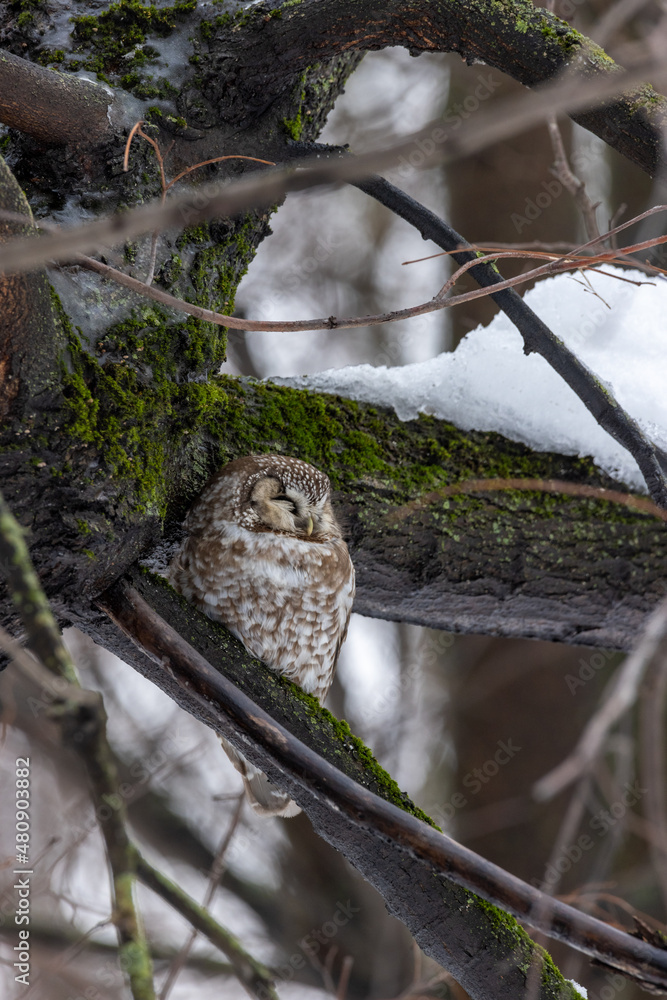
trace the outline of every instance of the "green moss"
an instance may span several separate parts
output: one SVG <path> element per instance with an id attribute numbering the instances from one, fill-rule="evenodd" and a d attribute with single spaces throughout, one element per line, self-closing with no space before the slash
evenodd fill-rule
<path id="1" fill-rule="evenodd" d="M 590 47 L 590 43 L 588 39 L 565 22 L 552 15 L 548 18 L 542 17 L 540 23 L 540 30 L 543 37 L 552 39 L 557 42 L 558 46 L 565 51 L 568 52 L 574 48 L 584 46 L 588 49 Z"/>
<path id="2" fill-rule="evenodd" d="M 97 73 L 99 78 L 118 79 L 123 87 L 143 99 L 168 96 L 175 90 L 166 77 L 156 80 L 146 72 L 146 66 L 156 61 L 159 56 L 158 50 L 146 42 L 149 36 L 165 37 L 172 33 L 180 21 L 184 21 L 196 8 L 196 0 L 179 0 L 171 7 L 157 7 L 152 4 L 143 4 L 137 0 L 119 0 L 98 15 L 77 15 L 71 19 L 74 25 L 73 36 L 76 44 L 75 55 L 89 51 L 87 58 L 71 60 L 67 68 L 85 68 Z"/>
<path id="3" fill-rule="evenodd" d="M 40 64 L 45 66 L 58 63 L 62 63 L 65 59 L 65 51 L 58 49 L 51 50 L 47 49 L 42 49 L 40 52 L 37 60 Z"/>
<path id="4" fill-rule="evenodd" d="M 318 725 L 328 730 L 341 744 L 363 767 L 372 777 L 382 797 L 415 816 L 436 829 L 441 830 L 426 813 L 414 804 L 393 779 L 378 763 L 371 750 L 354 734 L 345 720 L 339 720 L 326 709 L 321 706 L 315 697 L 305 692 L 297 685 L 283 677 L 276 677 L 277 684 L 285 687 L 290 691 L 291 697 L 299 701 L 307 707 L 308 714 L 314 719 L 318 719 Z"/>
<path id="5" fill-rule="evenodd" d="M 493 442 L 502 440 L 499 436 L 488 434 L 467 434 L 452 425 L 424 416 L 412 425 L 387 420 L 386 416 L 362 404 L 332 396 L 308 394 L 291 388 L 246 381 L 245 386 L 237 380 L 222 377 L 231 401 L 224 417 L 224 432 L 238 454 L 254 450 L 281 450 L 287 436 L 294 454 L 328 471 L 335 485 L 342 485 L 345 474 L 354 470 L 367 481 L 371 477 L 381 484 L 415 495 L 449 482 L 478 477 L 555 477 L 549 462 L 518 446 L 506 452 L 495 453 L 495 462 L 488 464 Z M 581 469 L 595 475 L 592 463 L 578 459 Z M 415 423 L 420 430 L 415 441 Z"/>
<path id="6" fill-rule="evenodd" d="M 302 138 L 304 123 L 302 116 L 307 105 L 307 85 L 308 69 L 301 74 L 294 92 L 294 100 L 296 107 L 296 114 L 291 118 L 287 118 L 283 119 L 283 125 L 287 133 L 292 139 L 296 141 Z"/>
<path id="7" fill-rule="evenodd" d="M 295 118 L 291 119 L 283 119 L 283 124 L 286 131 L 294 141 L 301 139 L 303 127 L 300 109 Z"/>

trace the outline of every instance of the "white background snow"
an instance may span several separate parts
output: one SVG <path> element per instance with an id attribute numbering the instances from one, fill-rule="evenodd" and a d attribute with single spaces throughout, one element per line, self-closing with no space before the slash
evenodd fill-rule
<path id="1" fill-rule="evenodd" d="M 629 453 L 600 428 L 578 397 L 540 355 L 524 355 L 522 336 L 502 312 L 486 327 L 471 331 L 455 350 L 427 361 L 390 368 L 364 365 L 335 369 L 297 379 L 282 379 L 278 381 L 393 407 L 402 421 L 414 418 L 420 413 L 432 414 L 466 430 L 495 431 L 536 449 L 592 457 L 601 469 L 636 489 L 646 489 L 639 469 Z M 586 276 L 563 274 L 539 282 L 524 298 L 533 310 L 613 392 L 617 400 L 659 446 L 667 450 L 667 280 L 634 270 L 605 266 L 603 274 L 588 270 Z"/>

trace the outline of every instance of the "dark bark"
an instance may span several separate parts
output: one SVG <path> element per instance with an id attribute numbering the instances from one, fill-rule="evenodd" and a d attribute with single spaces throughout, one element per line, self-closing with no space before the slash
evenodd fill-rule
<path id="1" fill-rule="evenodd" d="M 58 379 L 55 372 L 57 354 L 62 345 L 59 327 L 51 299 L 50 287 L 44 270 L 23 275 L 0 276 L 0 422 L 6 419 L 12 409 L 18 409 L 25 416 L 23 427 L 14 429 L 16 435 L 29 433 L 35 402 L 48 393 L 48 387 Z M 18 235 L 29 236 L 31 221 L 30 209 L 24 195 L 5 163 L 0 157 L 0 211 L 26 217 L 26 226 L 13 222 L 0 220 L 0 246 Z"/>
<path id="2" fill-rule="evenodd" d="M 238 641 L 183 601 L 174 599 L 165 583 L 134 576 L 135 588 L 123 580 L 100 597 L 100 605 L 140 648 L 133 650 L 122 636 L 116 635 L 117 650 L 191 712 L 220 732 L 221 724 L 227 738 L 292 795 L 307 813 L 318 834 L 342 852 L 381 893 L 390 911 L 406 924 L 424 951 L 450 971 L 473 998 L 522 996 L 567 997 L 574 994 L 548 961 L 542 968 L 537 995 L 527 970 L 533 960 L 542 963 L 543 953 L 518 926 L 482 900 L 499 900 L 506 910 L 615 969 L 647 983 L 667 987 L 667 953 L 555 900 L 551 900 L 445 837 L 419 819 L 426 819 L 346 729 L 309 697 L 250 658 Z M 168 626 L 159 612 L 168 613 L 172 624 Z M 270 704 L 270 716 L 262 708 Z"/>
<path id="3" fill-rule="evenodd" d="M 241 32 L 236 24 L 215 28 L 213 36 L 220 44 L 203 63 L 205 93 L 214 104 L 222 93 L 221 82 L 233 74 L 234 96 L 225 102 L 223 116 L 241 126 L 260 113 L 285 89 L 288 74 L 343 52 L 379 49 L 392 45 L 404 46 L 414 55 L 432 51 L 458 53 L 468 62 L 480 62 L 506 73 L 526 86 L 534 87 L 573 67 L 586 80 L 618 71 L 612 60 L 594 43 L 547 10 L 519 0 L 503 5 L 487 0 L 475 3 L 422 0 L 395 0 L 381 5 L 350 0 L 302 0 L 272 9 L 268 2 L 255 5 L 251 14 L 243 16 L 243 47 L 231 52 L 224 42 L 238 39 Z M 661 136 L 667 117 L 667 101 L 648 87 L 641 87 L 602 107 L 574 115 L 574 119 L 648 172 L 655 173 L 661 155 Z"/>
<path id="4" fill-rule="evenodd" d="M 171 498 L 165 508 L 169 525 L 175 526 L 211 471 L 233 457 L 253 451 L 282 450 L 312 462 L 332 476 L 358 576 L 356 611 L 374 616 L 415 622 L 455 631 L 524 636 L 628 649 L 641 623 L 665 591 L 664 524 L 652 516 L 598 500 L 514 490 L 438 498 L 436 490 L 471 477 L 518 476 L 611 486 L 587 461 L 532 451 L 493 434 L 463 433 L 447 423 L 425 417 L 402 424 L 391 411 L 298 390 L 218 379 L 199 397 L 213 409 L 208 423 L 184 436 L 184 458 L 162 457 Z M 31 552 L 44 586 L 64 621 L 83 624 L 90 614 L 89 602 L 159 536 L 158 518 L 127 503 L 137 485 L 122 477 L 109 481 L 102 444 L 78 442 L 63 428 L 40 453 L 45 467 L 33 469 L 26 446 L 6 452 L 3 459 L 5 497 L 23 524 L 31 529 Z M 137 465 L 149 468 L 156 458 L 150 440 L 132 452 Z M 68 461 L 67 487 L 56 472 Z M 185 414 L 161 417 L 165 424 L 187 419 Z"/>
<path id="5" fill-rule="evenodd" d="M 493 435 L 466 434 L 428 417 L 402 426 L 391 413 L 329 397 L 214 378 L 226 349 L 219 329 L 171 313 L 72 270 L 54 276 L 61 303 L 47 310 L 43 275 L 16 281 L 16 323 L 5 330 L 5 355 L 20 388 L 7 394 L 0 475 L 7 501 L 29 531 L 33 561 L 62 621 L 76 623 L 166 689 L 176 701 L 211 725 L 216 713 L 128 642 L 92 604 L 162 533 L 176 526 L 211 471 L 230 458 L 253 451 L 279 450 L 312 462 L 333 476 L 359 574 L 359 611 L 458 629 L 529 635 L 625 647 L 664 589 L 664 526 L 650 517 L 591 500 L 512 492 L 437 499 L 438 488 L 473 476 L 555 478 L 608 485 L 587 462 L 533 453 Z M 185 167 L 231 152 L 281 161 L 291 138 L 313 140 L 361 50 L 399 43 L 416 52 L 443 49 L 482 59 L 530 85 L 552 78 L 573 55 L 591 76 L 613 73 L 613 65 L 588 41 L 533 5 L 391 3 L 367 12 L 360 3 L 306 0 L 198 21 L 194 3 L 187 0 L 168 9 L 118 3 L 102 11 L 82 6 L 62 54 L 47 49 L 39 32 L 57 26 L 53 7 L 36 8 L 29 25 L 4 11 L 3 37 L 11 51 L 67 69 L 96 71 L 134 95 L 165 155 L 167 181 Z M 254 731 L 247 755 L 293 790 L 319 830 L 368 876 L 429 952 L 443 961 L 474 996 L 516 997 L 525 992 L 525 964 L 535 948 L 514 924 L 441 877 L 431 856 L 415 856 L 413 844 L 397 846 L 364 819 L 364 806 L 380 822 L 363 793 L 355 816 L 331 807 L 328 788 L 312 786 L 267 749 Z M 66 92 L 64 115 L 48 136 L 38 116 L 5 117 L 27 135 L 10 134 L 7 160 L 40 216 L 66 209 L 70 221 L 134 206 L 162 193 L 152 148 L 135 140 L 128 173 L 123 172 L 123 121 L 107 132 L 97 103 L 90 122 L 93 147 L 70 143 L 80 87 L 54 77 L 53 86 Z M 157 280 L 170 291 L 212 308 L 231 311 L 239 278 L 268 229 L 268 211 L 196 226 L 181 215 L 158 243 Z M 285 723 L 297 717 L 311 747 L 404 809 L 410 803 L 378 772 L 350 733 L 305 702 L 287 685 L 253 665 L 212 631 L 196 639 L 237 666 L 246 689 Z M 587 115 L 588 126 L 649 171 L 655 168 L 665 101 L 647 90 Z M 165 35 L 183 46 L 172 79 L 149 77 L 159 58 L 142 50 Z M 163 614 L 191 639 L 203 623 L 168 591 Z M 125 266 L 145 275 L 151 242 L 124 245 Z M 6 171 L 0 177 L 4 205 L 21 212 L 14 180 Z M 243 166 L 213 166 L 189 179 L 237 177 Z M 2 619 L 11 620 L 10 603 L 2 592 Z M 499 986 L 497 968 L 511 958 Z M 40 88 L 51 79 L 35 69 Z M 231 734 L 243 739 L 237 718 Z M 343 754 L 340 736 L 354 748 Z M 552 987 L 559 977 L 546 968 Z M 265 734 L 276 729 L 264 718 Z"/>
<path id="6" fill-rule="evenodd" d="M 132 124 L 129 113 L 132 105 L 138 104 L 121 91 L 114 95 L 104 88 L 90 81 L 53 71 L 7 52 L 0 52 L 0 121 L 44 143 L 51 144 L 68 143 L 76 147 L 97 146 L 107 141 L 114 135 L 122 134 L 123 129 Z M 134 121 L 138 109 L 134 107 Z"/>

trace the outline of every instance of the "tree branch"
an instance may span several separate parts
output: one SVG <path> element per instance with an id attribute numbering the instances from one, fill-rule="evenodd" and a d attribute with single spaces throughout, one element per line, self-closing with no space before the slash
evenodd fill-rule
<path id="1" fill-rule="evenodd" d="M 498 921 L 476 896 L 461 896 L 450 882 L 478 894 L 557 939 L 642 982 L 667 988 L 667 953 L 548 897 L 457 844 L 417 818 L 411 802 L 396 796 L 395 786 L 373 761 L 360 761 L 354 739 L 307 695 L 259 666 L 224 629 L 208 621 L 199 623 L 208 650 L 219 648 L 212 665 L 159 616 L 133 586 L 123 580 L 106 592 L 98 602 L 120 628 L 155 660 L 164 686 L 179 690 L 179 699 L 220 732 L 292 795 L 308 814 L 317 832 L 345 855 L 381 892 L 390 910 L 407 924 L 424 950 L 446 967 L 472 996 L 526 996 L 525 960 L 541 953 L 516 927 L 498 933 Z M 244 678 L 243 688 L 262 692 L 261 705 L 278 685 L 291 692 L 286 706 L 293 714 L 289 731 L 229 681 L 227 662 L 233 649 L 233 673 Z M 492 988 L 480 946 L 504 964 L 503 986 L 499 995 L 496 969 Z M 565 985 L 544 966 L 539 995 Z M 314 726 L 319 738 L 307 745 L 292 734 L 311 732 Z M 192 636 L 191 622 L 205 616 L 188 607 L 188 635 Z M 451 907 L 456 898 L 460 914 L 453 929 Z M 362 771 L 365 788 L 346 774 Z M 427 922 L 420 922 L 426 900 L 429 905 Z M 299 717 L 310 717 L 305 730 L 300 726 Z M 172 610 L 181 601 L 171 597 Z M 459 946 L 452 948 L 452 933 Z"/>
<path id="2" fill-rule="evenodd" d="M 237 938 L 215 920 L 205 908 L 199 905 L 175 883 L 147 862 L 145 858 L 137 852 L 136 857 L 136 869 L 138 878 L 178 912 L 195 928 L 228 957 L 235 975 L 251 997 L 255 997 L 261 1000 L 278 1000 L 271 974 L 268 968 L 251 956 L 242 946 Z"/>
<path id="3" fill-rule="evenodd" d="M 661 599 L 666 585 L 664 524 L 650 514 L 596 498 L 481 486 L 473 495 L 440 493 L 472 479 L 561 480 L 597 488 L 619 488 L 588 460 L 535 451 L 491 433 L 465 432 L 428 416 L 402 423 L 393 411 L 317 393 L 221 376 L 205 385 L 188 383 L 168 395 L 169 411 L 150 383 L 136 382 L 136 397 L 151 417 L 138 420 L 130 410 L 127 434 L 118 424 L 120 399 L 104 376 L 110 365 L 74 398 L 76 420 L 89 419 L 94 436 L 90 445 L 64 423 L 59 451 L 39 439 L 8 450 L 0 466 L 7 496 L 31 528 L 31 554 L 46 591 L 64 621 L 83 627 L 95 621 L 89 602 L 149 548 L 157 534 L 156 509 L 164 514 L 170 532 L 214 470 L 238 455 L 279 450 L 298 456 L 330 474 L 357 573 L 357 612 L 461 632 L 529 637 L 621 649 L 629 649 L 642 622 Z M 141 356 L 154 372 L 158 364 L 146 349 Z M 101 408 L 88 418 L 93 397 Z M 29 513 L 36 509 L 46 512 L 37 522 Z M 11 621 L 5 597 L 2 618 Z"/>
<path id="4" fill-rule="evenodd" d="M 611 682 L 602 704 L 587 724 L 574 751 L 560 764 L 536 783 L 533 790 L 534 797 L 542 801 L 551 799 L 574 781 L 581 778 L 591 767 L 603 748 L 610 731 L 636 701 L 645 672 L 667 638 L 667 600 L 663 600 L 650 617 L 640 640 Z"/>
<path id="5" fill-rule="evenodd" d="M 667 463 L 638 425 L 618 404 L 601 381 L 546 325 L 514 290 L 506 289 L 491 296 L 512 321 L 523 337 L 525 353 L 539 353 L 575 392 L 601 427 L 632 454 L 640 468 L 652 497 L 661 506 L 667 509 Z M 418 229 L 424 239 L 430 239 L 447 252 L 467 248 L 469 252 L 451 254 L 460 266 L 476 259 L 476 253 L 467 241 L 441 219 L 383 178 L 375 177 L 364 181 L 357 181 L 354 186 L 370 195 Z M 470 273 L 481 286 L 490 287 L 502 283 L 503 278 L 495 267 L 488 263 L 470 268 Z"/>
<path id="6" fill-rule="evenodd" d="M 113 893 L 113 920 L 118 936 L 120 961 L 135 1000 L 154 1000 L 151 957 L 133 900 L 133 890 L 135 878 L 133 853 L 127 833 L 125 808 L 118 790 L 117 776 L 106 736 L 106 718 L 101 695 L 81 689 L 74 664 L 64 644 L 33 567 L 19 526 L 0 494 L 0 568 L 8 578 L 11 593 L 28 634 L 28 640 L 41 659 L 32 666 L 32 672 L 43 673 L 42 686 L 55 696 L 49 715 L 59 722 L 64 741 L 75 749 L 81 758 L 89 778 L 95 814 L 103 836 L 111 870 Z M 66 681 L 65 691 L 58 681 Z"/>
<path id="7" fill-rule="evenodd" d="M 68 74 L 63 74 L 24 59 L 5 51 L 0 51 L 0 122 L 47 144 L 70 144 L 82 147 L 101 144 L 119 134 L 130 120 L 130 107 L 136 119 L 138 102 L 122 91 L 112 91 L 105 86 Z"/>
<path id="8" fill-rule="evenodd" d="M 36 400 L 48 394 L 58 353 L 62 348 L 62 335 L 55 317 L 50 295 L 50 288 L 44 270 L 35 273 L 9 276 L 0 275 L 0 423 L 7 418 L 16 403 L 25 410 L 27 418 L 31 419 Z M 23 191 L 4 160 L 0 156 L 0 248 L 20 235 L 33 242 L 38 235 L 32 227 L 32 215 Z"/>
<path id="9" fill-rule="evenodd" d="M 531 89 L 574 67 L 584 85 L 619 75 L 619 67 L 594 43 L 549 11 L 522 0 L 499 6 L 489 0 L 448 2 L 444 0 L 390 0 L 380 6 L 370 0 L 306 0 L 296 5 L 287 1 L 274 8 L 267 0 L 243 15 L 243 33 L 235 26 L 213 29 L 214 51 L 204 92 L 217 93 L 215 76 L 233 67 L 237 96 L 225 104 L 222 114 L 235 123 L 246 121 L 258 103 L 258 92 L 263 102 L 283 89 L 287 72 L 293 72 L 342 52 L 377 49 L 399 44 L 415 55 L 425 52 L 458 52 L 468 63 L 480 62 L 500 70 Z M 662 136 L 667 120 L 667 100 L 647 86 L 629 89 L 622 97 L 599 108 L 596 101 L 570 110 L 572 118 L 653 175 L 656 171 L 662 148 Z M 228 55 L 230 35 L 234 40 L 233 55 Z"/>
<path id="10" fill-rule="evenodd" d="M 437 121 L 386 149 L 367 153 L 344 161 L 320 163 L 317 157 L 303 162 L 303 169 L 296 172 L 292 168 L 271 170 L 222 186 L 218 184 L 203 185 L 194 192 L 176 194 L 162 205 L 161 199 L 123 213 L 44 237 L 39 242 L 15 241 L 10 250 L 0 250 L 0 273 L 20 273 L 53 260 L 70 261 L 76 253 L 99 252 L 101 246 L 112 246 L 156 230 L 178 229 L 214 218 L 234 217 L 253 206 L 271 206 L 288 193 L 357 180 L 398 163 L 426 141 L 433 148 L 424 155 L 422 166 L 431 166 L 438 162 L 450 163 L 477 152 L 496 141 L 524 131 L 551 114 L 594 105 L 648 74 L 664 74 L 664 64 L 655 62 L 628 73 L 618 72 L 600 80 L 586 81 L 557 80 L 540 91 L 509 100 L 491 110 L 480 109 L 474 122 L 463 135 Z M 647 160 L 642 166 L 651 171 L 655 165 Z M 662 107 L 662 97 L 656 106 Z"/>

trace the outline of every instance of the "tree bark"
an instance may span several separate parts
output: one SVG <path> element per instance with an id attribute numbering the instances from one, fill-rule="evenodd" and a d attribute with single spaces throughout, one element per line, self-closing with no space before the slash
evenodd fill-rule
<path id="1" fill-rule="evenodd" d="M 427 417 L 402 425 L 391 412 L 330 397 L 215 376 L 225 356 L 225 334 L 217 327 L 182 317 L 71 268 L 50 274 L 57 296 L 51 298 L 44 274 L 0 279 L 11 319 L 1 330 L 4 421 L 0 433 L 0 488 L 29 535 L 32 558 L 62 623 L 77 624 L 162 686 L 189 711 L 211 724 L 213 716 L 125 639 L 93 602 L 166 532 L 171 533 L 211 472 L 233 457 L 255 451 L 282 451 L 312 462 L 332 476 L 358 571 L 358 611 L 449 628 L 628 647 L 636 629 L 664 591 L 664 528 L 661 521 L 602 501 L 514 491 L 443 497 L 437 490 L 470 477 L 557 479 L 611 486 L 586 460 L 536 453 L 491 434 L 468 434 Z M 146 133 L 160 145 L 166 184 L 183 169 L 229 153 L 282 161 L 291 139 L 313 140 L 362 50 L 400 43 L 413 51 L 455 51 L 501 69 L 530 86 L 552 78 L 573 58 L 589 77 L 612 73 L 616 68 L 598 48 L 547 12 L 519 0 L 509 5 L 391 2 L 380 8 L 346 0 L 295 0 L 202 18 L 193 0 L 158 9 L 122 1 L 102 11 L 84 4 L 64 31 L 56 4 L 2 14 L 9 53 L 64 70 L 96 72 L 114 91 L 132 93 Z M 517 926 L 407 850 L 399 851 L 361 821 L 341 820 L 324 795 L 291 777 L 315 827 L 369 877 L 426 950 L 447 965 L 473 996 L 521 997 L 534 945 Z M 3 147 L 12 169 L 0 172 L 0 206 L 25 214 L 21 186 L 39 217 L 53 215 L 68 223 L 136 205 L 165 193 L 154 148 L 137 136 L 122 169 L 129 115 L 104 123 L 105 89 L 95 92 L 93 113 L 78 143 L 75 128 L 82 87 L 53 75 L 53 91 L 64 98 L 52 130 L 44 126 L 50 78 L 37 70 L 40 114 L 11 99 L 3 113 L 13 129 Z M 313 705 L 211 632 L 171 592 L 149 591 L 178 630 L 238 670 L 238 682 L 279 720 L 297 719 L 311 747 L 396 805 L 421 816 L 341 724 L 311 710 Z M 158 239 L 156 279 L 163 287 L 201 305 L 230 312 L 238 282 L 268 228 L 268 212 L 257 211 L 200 226 L 183 225 Z M 651 173 L 657 166 L 666 101 L 647 88 L 577 118 Z M 144 278 L 151 259 L 150 239 L 122 247 L 123 266 Z M 232 178 L 244 169 L 241 163 L 202 166 L 188 176 L 194 187 L 205 177 Z M 539 996 L 572 993 L 548 964 Z M 280 767 L 258 742 L 248 756 L 280 778 Z M 0 619 L 16 628 L 6 589 L 0 596 Z M 52 31 L 64 40 L 62 50 L 44 44 Z M 108 593 L 102 605 L 115 613 Z M 135 110 L 123 97 L 117 107 Z"/>
<path id="2" fill-rule="evenodd" d="M 31 553 L 47 593 L 64 621 L 83 625 L 90 615 L 90 601 L 158 538 L 162 516 L 170 534 L 210 473 L 235 456 L 277 449 L 311 462 L 331 475 L 357 572 L 357 612 L 462 632 L 531 637 L 628 649 L 643 620 L 665 592 L 665 527 L 659 519 L 604 501 L 512 489 L 439 498 L 437 490 L 469 478 L 516 477 L 565 480 L 604 487 L 615 485 L 585 460 L 532 451 L 495 434 L 466 433 L 427 416 L 404 424 L 390 411 L 334 397 L 222 377 L 165 395 L 124 375 L 146 401 L 142 424 L 124 417 L 116 383 L 101 374 L 91 384 L 67 376 L 58 432 L 46 443 L 51 412 L 37 420 L 30 435 L 2 457 L 3 492 L 18 517 L 31 532 Z M 5 594 L 2 617 L 12 614 Z"/>
<path id="3" fill-rule="evenodd" d="M 399 789 L 347 727 L 318 706 L 311 697 L 251 659 L 237 640 L 180 598 L 174 600 L 166 583 L 134 577 L 134 586 L 123 580 L 100 597 L 99 603 L 125 635 L 114 634 L 118 652 L 203 721 L 219 731 L 289 793 L 307 813 L 317 833 L 338 849 L 380 891 L 390 911 L 406 924 L 424 951 L 448 969 L 473 998 L 516 996 L 570 997 L 575 995 L 540 947 L 512 920 L 485 900 L 501 900 L 503 908 L 612 967 L 646 984 L 667 984 L 667 958 L 662 950 L 554 900 L 546 900 L 536 891 L 434 832 L 431 821 Z M 536 962 L 540 973 L 534 978 L 527 971 Z M 172 625 L 167 625 L 160 612 L 169 614 Z"/>

